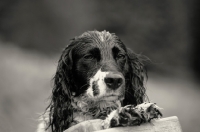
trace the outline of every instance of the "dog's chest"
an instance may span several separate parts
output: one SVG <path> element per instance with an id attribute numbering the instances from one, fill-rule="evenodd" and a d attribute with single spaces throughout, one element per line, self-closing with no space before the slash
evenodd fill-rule
<path id="1" fill-rule="evenodd" d="M 72 104 L 73 110 L 73 121 L 71 125 L 75 125 L 76 124 L 87 120 L 98 119 L 105 119 L 109 113 L 118 108 L 119 107 L 116 101 L 109 102 L 105 101 L 98 101 L 84 100 L 83 98 L 81 99 L 77 99 L 73 100 Z"/>
<path id="2" fill-rule="evenodd" d="M 87 120 L 91 120 L 95 118 L 91 115 L 80 112 L 74 112 L 73 114 L 73 118 L 74 122 L 79 123 Z"/>

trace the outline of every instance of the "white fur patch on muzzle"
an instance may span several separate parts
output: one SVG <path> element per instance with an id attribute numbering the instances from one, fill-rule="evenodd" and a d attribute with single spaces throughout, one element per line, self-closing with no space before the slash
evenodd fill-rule
<path id="1" fill-rule="evenodd" d="M 87 90 L 87 95 L 90 97 L 94 97 L 92 98 L 99 97 L 100 97 L 106 94 L 106 85 L 104 81 L 104 79 L 109 72 L 103 72 L 100 70 L 102 69 L 98 70 L 96 74 L 91 78 L 90 79 L 90 83 L 89 81 L 90 85 L 89 88 Z"/>
<path id="2" fill-rule="evenodd" d="M 90 98 L 99 99 L 103 97 L 103 99 L 110 100 L 112 100 L 119 97 L 119 96 L 123 96 L 124 93 L 125 81 L 122 74 L 113 72 L 109 72 L 107 71 L 105 72 L 100 69 L 99 69 L 95 75 L 91 78 L 89 80 L 89 86 L 86 92 L 86 95 Z"/>

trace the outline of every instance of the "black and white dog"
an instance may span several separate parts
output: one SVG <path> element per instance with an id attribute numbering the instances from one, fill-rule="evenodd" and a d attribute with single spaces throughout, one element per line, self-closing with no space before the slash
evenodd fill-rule
<path id="1" fill-rule="evenodd" d="M 98 32 L 100 31 L 88 31 L 79 36 L 72 39 L 70 44 L 65 48 L 59 60 L 57 70 L 54 79 L 54 87 L 52 93 L 52 98 L 50 103 L 41 119 L 42 121 L 39 126 L 38 132 L 44 131 L 61 132 L 73 125 L 86 120 L 97 119 L 105 119 L 112 111 L 117 109 L 122 106 L 122 107 L 130 104 L 135 106 L 144 102 L 146 97 L 146 90 L 144 86 L 144 81 L 146 76 L 146 72 L 144 68 L 143 60 L 146 58 L 129 50 L 117 36 L 106 31 Z"/>

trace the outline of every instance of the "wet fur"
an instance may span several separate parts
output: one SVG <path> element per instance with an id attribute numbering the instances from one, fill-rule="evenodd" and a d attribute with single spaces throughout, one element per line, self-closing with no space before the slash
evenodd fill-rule
<path id="1" fill-rule="evenodd" d="M 122 106 L 130 104 L 136 105 L 144 102 L 146 95 L 146 90 L 144 86 L 144 81 L 146 77 L 146 73 L 143 62 L 147 59 L 142 56 L 135 53 L 125 46 L 121 40 L 114 34 L 105 31 L 101 32 L 95 31 L 89 31 L 82 34 L 82 35 L 71 40 L 70 44 L 65 48 L 58 62 L 57 70 L 54 79 L 54 86 L 52 92 L 51 101 L 44 114 L 46 118 L 44 119 L 45 123 L 45 130 L 50 130 L 53 132 L 61 132 L 81 121 L 86 120 L 98 118 L 104 119 L 112 110 L 118 108 L 118 103 L 111 101 L 112 102 L 106 101 L 102 102 L 94 98 L 97 97 L 98 99 L 98 90 L 95 91 L 94 97 L 90 97 L 85 94 L 91 85 L 90 84 L 89 79 L 95 75 L 98 70 L 120 73 L 124 78 L 125 82 L 121 89 L 117 91 L 121 97 L 119 100 Z M 91 62 L 86 59 L 90 59 L 90 56 L 86 56 L 84 61 L 81 57 L 85 55 L 89 50 L 96 53 L 90 53 L 95 55 L 95 62 Z M 117 60 L 114 54 L 120 52 L 117 50 L 123 50 L 125 56 L 125 60 Z M 112 48 L 112 53 L 108 52 L 109 47 L 118 47 L 116 48 Z M 80 119 L 74 118 L 78 115 L 82 118 Z M 38 128 L 38 132 L 42 132 Z M 94 89 L 98 87 L 94 87 Z"/>

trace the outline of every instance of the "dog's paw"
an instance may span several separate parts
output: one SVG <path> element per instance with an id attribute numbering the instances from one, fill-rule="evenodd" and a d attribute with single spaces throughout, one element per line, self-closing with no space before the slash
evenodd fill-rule
<path id="1" fill-rule="evenodd" d="M 162 116 L 162 114 L 160 110 L 163 109 L 159 107 L 154 103 L 149 103 L 145 102 L 145 103 L 140 104 L 135 107 L 135 111 L 139 112 L 142 118 L 143 122 L 151 121 L 151 119 L 158 118 Z"/>
<path id="2" fill-rule="evenodd" d="M 121 107 L 116 110 L 112 111 L 104 121 L 102 125 L 104 129 L 105 129 L 118 126 L 128 126 L 139 125 L 144 122 L 150 121 L 151 119 L 158 118 L 159 116 L 163 116 L 160 110 L 162 109 L 155 104 L 153 103 L 145 103 L 147 102 L 140 104 L 135 107 L 132 105 L 128 105 L 124 107 Z"/>
<path id="3" fill-rule="evenodd" d="M 121 109 L 119 111 L 119 115 L 118 122 L 119 120 L 119 125 L 125 126 L 140 125 L 142 122 L 142 117 L 140 112 L 135 109 L 134 105 L 128 105 L 124 107 L 119 108 Z"/>
<path id="4" fill-rule="evenodd" d="M 124 107 L 121 107 L 111 112 L 103 122 L 102 127 L 105 129 L 114 127 L 119 126 L 126 126 L 137 125 L 141 124 L 142 120 L 141 120 L 142 118 L 139 112 L 138 114 L 137 111 L 134 110 L 134 106 L 132 105 L 128 105 Z"/>
<path id="5" fill-rule="evenodd" d="M 102 125 L 103 128 L 106 129 L 116 126 L 120 125 L 119 124 L 119 110 L 120 108 L 117 109 L 111 112 L 103 122 Z"/>

